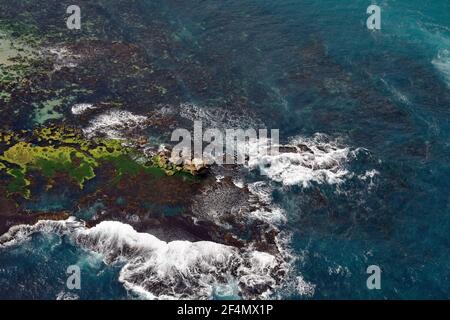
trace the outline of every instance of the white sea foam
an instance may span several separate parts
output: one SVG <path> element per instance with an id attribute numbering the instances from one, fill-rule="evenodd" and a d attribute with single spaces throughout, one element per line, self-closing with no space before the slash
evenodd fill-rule
<path id="1" fill-rule="evenodd" d="M 223 175 L 218 175 L 214 178 L 216 178 L 216 182 L 219 183 L 225 178 Z"/>
<path id="2" fill-rule="evenodd" d="M 304 280 L 304 278 L 300 276 L 297 277 L 297 282 L 296 289 L 297 293 L 301 295 L 302 296 L 312 297 L 314 295 L 316 286 Z"/>
<path id="3" fill-rule="evenodd" d="M 95 109 L 95 106 L 92 104 L 86 103 L 83 103 L 79 104 L 75 104 L 71 109 L 72 114 L 76 115 L 80 115 L 87 111 L 88 110 Z"/>
<path id="4" fill-rule="evenodd" d="M 364 181 L 370 180 L 370 182 L 373 182 L 373 178 L 376 176 L 380 175 L 380 172 L 374 169 L 370 170 L 368 170 L 363 174 L 358 175 L 358 178 Z"/>
<path id="5" fill-rule="evenodd" d="M 359 175 L 358 174 L 358 178 L 364 181 L 369 180 L 367 179 L 371 180 L 376 176 L 380 174 L 380 172 L 374 169 L 364 172 L 366 173 Z"/>
<path id="6" fill-rule="evenodd" d="M 258 182 L 251 183 L 247 185 L 248 188 L 251 193 L 257 196 L 259 201 L 265 204 L 271 204 L 273 200 L 272 195 L 272 189 L 266 182 L 260 181 L 256 181 Z"/>
<path id="7" fill-rule="evenodd" d="M 368 170 L 363 174 L 358 175 L 358 178 L 363 181 L 365 182 L 369 182 L 367 186 L 369 191 L 376 186 L 375 177 L 381 174 L 380 173 L 380 172 L 374 169 L 370 170 Z"/>
<path id="8" fill-rule="evenodd" d="M 293 139 L 288 146 L 280 146 L 285 148 L 289 147 L 293 152 L 281 152 L 277 154 L 262 154 L 257 150 L 261 150 L 261 140 L 250 145 L 250 154 L 248 166 L 251 170 L 259 169 L 262 175 L 265 175 L 272 180 L 287 185 L 301 185 L 304 187 L 309 187 L 313 181 L 320 184 L 326 183 L 329 184 L 338 184 L 342 182 L 351 175 L 346 166 L 352 156 L 352 152 L 349 147 L 343 146 L 335 140 L 332 140 L 322 134 L 317 134 L 312 138 L 308 138 L 300 137 Z M 267 144 L 263 141 L 263 145 Z"/>
<path id="9" fill-rule="evenodd" d="M 258 220 L 264 221 L 272 225 L 280 225 L 286 223 L 287 221 L 284 211 L 280 208 L 273 204 L 272 193 L 273 189 L 267 183 L 262 181 L 246 184 L 249 191 L 256 199 L 255 203 L 256 207 L 250 212 L 250 216 L 255 219 L 260 219 Z"/>
<path id="10" fill-rule="evenodd" d="M 76 243 L 84 248 L 100 254 L 108 264 L 119 262 L 125 263 L 120 273 L 119 279 L 127 289 L 144 298 L 157 299 L 210 299 L 217 288 L 232 287 L 238 287 L 239 291 L 244 298 L 265 298 L 270 296 L 279 281 L 276 275 L 280 268 L 280 259 L 268 253 L 256 251 L 250 248 L 240 249 L 212 242 L 204 241 L 197 242 L 181 241 L 164 242 L 150 234 L 137 232 L 129 225 L 114 221 L 103 222 L 88 230 L 82 223 L 71 218 L 64 221 L 40 221 L 33 226 L 23 225 L 12 227 L 9 232 L 0 237 L 0 247 L 15 245 L 29 238 L 31 234 L 38 232 L 53 233 L 60 235 L 66 234 Z M 59 298 L 66 298 L 63 293 Z"/>
<path id="11" fill-rule="evenodd" d="M 241 189 L 244 188 L 244 181 L 241 179 L 239 179 L 237 178 L 233 179 L 233 184 L 237 187 Z"/>
<path id="12" fill-rule="evenodd" d="M 0 236 L 0 247 L 6 247 L 19 244 L 23 242 L 28 240 L 31 234 L 39 232 L 50 233 L 61 235 L 67 233 L 80 228 L 84 226 L 84 224 L 78 221 L 73 218 L 68 218 L 70 219 L 60 221 L 44 220 L 39 221 L 33 225 L 19 225 L 11 227 L 8 232 Z"/>
<path id="13" fill-rule="evenodd" d="M 287 220 L 285 215 L 284 214 L 283 210 L 277 207 L 272 207 L 270 208 L 263 208 L 251 211 L 250 213 L 250 217 L 276 225 L 279 225 L 286 222 Z"/>
<path id="14" fill-rule="evenodd" d="M 276 280 L 272 277 L 271 272 L 275 269 L 278 264 L 276 258 L 272 255 L 262 252 L 254 251 L 249 253 L 247 259 L 248 259 L 247 263 L 241 263 L 238 269 L 238 273 L 242 275 L 240 278 L 240 282 L 244 284 L 248 288 L 266 286 L 272 287 L 276 287 Z M 261 297 L 268 298 L 268 294 L 272 292 L 266 290 Z"/>
<path id="15" fill-rule="evenodd" d="M 147 119 L 146 116 L 136 115 L 128 111 L 122 110 L 111 110 L 107 112 L 98 116 L 89 122 L 89 126 L 83 129 L 84 134 L 88 137 L 92 137 L 98 135 L 104 135 L 112 139 L 119 139 L 123 138 L 123 132 L 129 130 L 135 129 L 143 126 Z"/>
<path id="16" fill-rule="evenodd" d="M 63 291 L 57 294 L 59 295 L 56 296 L 56 300 L 79 300 L 79 296 L 77 294 L 69 292 L 65 292 Z"/>
<path id="17" fill-rule="evenodd" d="M 120 280 L 128 289 L 140 292 L 148 292 L 147 297 L 170 298 L 188 298 L 192 297 L 207 298 L 212 294 L 212 283 L 232 260 L 236 253 L 233 248 L 211 242 L 203 242 L 175 241 L 167 243 L 149 234 L 136 232 L 131 226 L 116 222 L 103 222 L 93 228 L 82 230 L 77 237 L 77 242 L 84 247 L 102 254 L 108 263 L 123 261 L 127 262 L 120 274 Z M 191 290 L 195 287 L 195 292 L 186 292 Z"/>

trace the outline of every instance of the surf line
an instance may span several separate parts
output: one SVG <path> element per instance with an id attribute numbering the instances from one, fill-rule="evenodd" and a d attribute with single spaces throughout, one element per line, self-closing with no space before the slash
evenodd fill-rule
<path id="1" fill-rule="evenodd" d="M 183 304 L 185 305 L 183 306 L 178 307 L 177 315 L 196 315 L 203 316 L 206 318 L 208 318 L 210 314 L 212 307 L 195 307 L 187 306 L 187 304 Z"/>

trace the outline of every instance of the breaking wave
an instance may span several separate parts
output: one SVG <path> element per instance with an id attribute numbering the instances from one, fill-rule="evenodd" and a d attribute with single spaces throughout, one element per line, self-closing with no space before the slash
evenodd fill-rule
<path id="1" fill-rule="evenodd" d="M 250 145 L 248 166 L 250 170 L 259 169 L 261 175 L 265 175 L 272 180 L 287 186 L 294 185 L 301 185 L 306 188 L 310 186 L 313 182 L 321 184 L 339 184 L 352 175 L 346 166 L 355 155 L 359 149 L 353 150 L 342 144 L 337 140 L 333 140 L 323 134 L 317 134 L 311 138 L 298 137 L 291 140 L 290 144 L 280 146 L 280 151 L 276 154 L 266 153 L 268 154 L 260 154 L 261 144 L 267 145 L 261 140 L 254 144 Z"/>
<path id="2" fill-rule="evenodd" d="M 97 108 L 92 104 L 88 103 L 81 103 L 79 104 L 74 104 L 76 105 L 72 106 L 71 111 L 73 115 L 80 115 L 89 110 Z"/>
<path id="3" fill-rule="evenodd" d="M 124 263 L 119 279 L 127 289 L 143 298 L 150 299 L 208 299 L 221 292 L 237 292 L 242 298 L 268 298 L 286 274 L 286 270 L 280 267 L 279 256 L 246 248 L 242 249 L 206 241 L 195 242 L 183 241 L 164 242 L 150 234 L 137 232 L 131 226 L 119 222 L 105 221 L 88 230 L 83 223 L 71 218 L 64 221 L 40 221 L 32 226 L 26 225 L 14 226 L 5 234 L 0 237 L 0 247 L 15 245 L 27 240 L 34 233 L 40 232 L 66 235 L 82 248 L 101 254 L 106 264 Z"/>

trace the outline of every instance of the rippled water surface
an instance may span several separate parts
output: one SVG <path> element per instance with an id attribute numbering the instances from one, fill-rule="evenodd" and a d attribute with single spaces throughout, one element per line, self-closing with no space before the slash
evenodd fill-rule
<path id="1" fill-rule="evenodd" d="M 279 128 L 282 142 L 298 140 L 325 148 L 324 157 L 332 157 L 345 172 L 340 175 L 325 172 L 312 176 L 298 170 L 292 158 L 284 170 L 291 170 L 287 176 L 273 174 L 263 178 L 277 186 L 273 191 L 273 202 L 284 210 L 287 220 L 284 229 L 292 234 L 291 248 L 296 259 L 294 263 L 295 272 L 314 288 L 314 294 L 301 295 L 302 290 L 280 289 L 280 297 L 291 299 L 363 298 L 383 299 L 450 298 L 450 235 L 449 185 L 450 30 L 450 2 L 446 0 L 424 1 L 377 1 L 382 9 L 382 30 L 373 33 L 366 28 L 366 9 L 370 1 L 296 1 L 288 0 L 256 1 L 135 1 L 131 5 L 140 5 L 143 17 L 164 21 L 179 45 L 169 53 L 175 57 L 190 57 L 201 70 L 208 70 L 211 77 L 203 91 L 193 85 L 196 74 L 175 63 L 164 67 L 174 70 L 183 89 L 183 100 L 203 106 L 225 105 L 230 96 L 245 96 L 247 107 L 257 113 L 269 128 Z M 118 280 L 120 266 L 106 266 L 99 257 L 74 245 L 68 239 L 38 233 L 22 245 L 0 249 L 0 297 L 9 297 L 15 282 L 21 287 L 14 297 L 56 299 L 66 278 L 62 265 L 82 262 L 88 269 L 87 289 L 79 298 L 127 298 L 127 294 Z M 370 265 L 379 265 L 382 271 L 382 290 L 368 290 L 366 268 Z M 126 21 L 116 21 L 130 41 L 143 45 L 151 55 L 152 48 L 143 43 L 138 30 L 128 27 Z M 233 295 L 233 289 L 228 288 L 222 298 Z M 112 4 L 108 12 L 113 16 L 117 9 Z M 50 290 L 42 290 L 43 285 L 50 286 Z"/>

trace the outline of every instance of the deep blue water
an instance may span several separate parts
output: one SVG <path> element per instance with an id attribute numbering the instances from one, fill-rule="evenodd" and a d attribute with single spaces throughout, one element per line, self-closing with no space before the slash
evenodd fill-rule
<path id="1" fill-rule="evenodd" d="M 71 297 L 79 299 L 127 299 L 127 293 L 118 280 L 120 265 L 108 266 L 104 264 L 101 257 L 90 252 L 85 251 L 74 245 L 65 237 L 60 237 L 53 234 L 37 233 L 32 236 L 30 240 L 1 251 L 0 258 L 0 299 L 47 299 L 51 300 Z M 76 265 L 80 267 L 82 290 L 69 290 L 66 285 L 66 281 L 71 274 L 67 273 L 67 266 Z"/>
<path id="2" fill-rule="evenodd" d="M 168 20 L 182 46 L 170 54 L 183 56 L 189 54 L 206 68 L 215 72 L 210 88 L 201 96 L 186 84 L 186 98 L 205 104 L 225 97 L 224 81 L 230 82 L 251 97 L 249 104 L 265 116 L 266 123 L 273 128 L 281 128 L 281 139 L 299 135 L 309 136 L 317 132 L 344 139 L 345 143 L 353 148 L 366 148 L 368 152 L 349 164 L 349 170 L 358 174 L 375 168 L 380 174 L 374 178 L 374 186 L 370 190 L 356 179 L 346 181 L 338 194 L 335 186 L 318 185 L 310 188 L 290 187 L 276 193 L 274 198 L 286 211 L 289 219 L 288 228 L 294 233 L 293 248 L 299 258 L 295 266 L 304 279 L 316 285 L 314 299 L 372 298 L 377 299 L 450 298 L 450 212 L 449 208 L 450 172 L 449 168 L 450 46 L 450 2 L 446 0 L 422 1 L 372 1 L 382 7 L 382 31 L 372 32 L 366 29 L 366 9 L 371 1 L 304 1 L 300 0 L 242 1 L 194 1 L 167 1 L 142 3 L 142 14 Z M 0 297 L 6 296 L 14 282 L 32 288 L 16 295 L 23 297 L 55 298 L 66 278 L 61 261 L 74 262 L 91 257 L 92 282 L 81 298 L 125 298 L 126 294 L 117 282 L 117 269 L 107 267 L 85 252 L 63 241 L 40 235 L 24 246 L 0 251 Z M 371 291 L 366 288 L 366 268 L 373 264 L 380 266 L 382 273 L 382 289 Z M 51 290 L 43 290 L 40 285 L 51 284 Z M 40 254 L 45 247 L 50 253 Z M 302 298 L 290 294 L 287 298 Z M 322 200 L 317 202 L 318 190 Z M 5 283 L 5 274 L 11 279 Z"/>
<path id="3" fill-rule="evenodd" d="M 234 73 L 246 92 L 254 92 L 254 107 L 267 109 L 266 121 L 281 131 L 284 137 L 320 132 L 344 138 L 350 146 L 368 148 L 370 155 L 351 163 L 352 172 L 361 172 L 374 168 L 380 172 L 375 188 L 369 192 L 352 179 L 343 186 L 345 194 L 335 194 L 335 187 L 318 186 L 326 198 L 326 203 L 318 207 L 314 200 L 314 189 L 290 188 L 277 195 L 278 202 L 288 211 L 290 229 L 294 232 L 294 248 L 300 258 L 297 267 L 304 278 L 317 286 L 314 298 L 450 298 L 450 255 L 449 166 L 449 134 L 450 80 L 443 69 L 438 70 L 432 62 L 444 55 L 449 69 L 450 29 L 450 3 L 446 1 L 377 1 L 382 9 L 382 31 L 370 32 L 365 28 L 367 1 L 284 1 L 252 1 L 190 2 L 189 6 L 167 7 L 167 14 L 173 17 L 174 23 L 182 26 L 186 44 L 205 63 L 218 62 L 210 56 L 220 55 L 222 62 L 217 68 L 217 75 Z M 379 265 L 382 271 L 382 290 L 369 291 L 366 287 L 366 267 L 372 264 Z M 339 92 L 333 93 L 322 88 L 332 82 Z M 306 79 L 301 76 L 311 70 Z"/>

